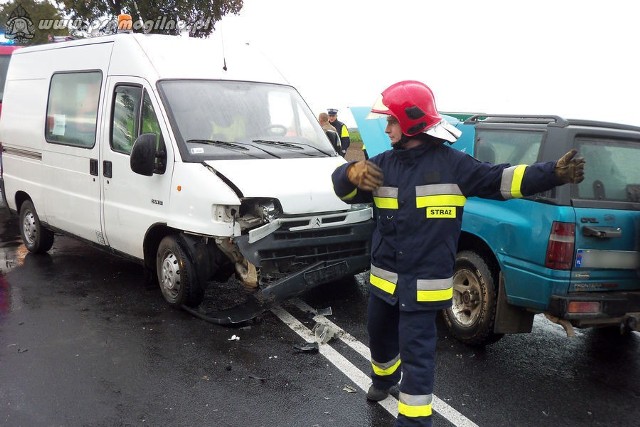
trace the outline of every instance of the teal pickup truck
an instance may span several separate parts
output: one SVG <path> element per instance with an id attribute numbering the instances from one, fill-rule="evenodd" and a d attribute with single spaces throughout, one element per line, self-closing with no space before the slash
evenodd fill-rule
<path id="1" fill-rule="evenodd" d="M 466 344 L 480 346 L 494 343 L 506 334 L 532 332 L 534 314 L 544 313 L 547 318 L 563 326 L 569 336 L 577 328 L 599 327 L 616 334 L 626 334 L 640 330 L 640 166 L 640 127 L 594 121 L 570 120 L 556 116 L 465 114 L 442 113 L 446 119 L 462 131 L 462 137 L 451 146 L 484 161 L 495 163 L 525 164 L 556 159 L 574 147 L 586 159 L 585 180 L 579 184 L 562 186 L 547 192 L 504 202 L 469 197 L 466 202 L 454 276 L 453 306 L 442 313 L 451 334 Z M 370 155 L 375 155 L 382 139 L 372 138 L 376 126 L 353 112 Z"/>

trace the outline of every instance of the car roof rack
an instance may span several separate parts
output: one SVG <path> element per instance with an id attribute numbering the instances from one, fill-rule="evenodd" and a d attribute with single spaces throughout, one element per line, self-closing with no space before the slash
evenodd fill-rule
<path id="1" fill-rule="evenodd" d="M 548 124 L 560 127 L 564 127 L 568 125 L 569 121 L 557 115 L 522 115 L 500 114 L 476 114 L 465 120 L 465 124 L 485 122 L 518 123 L 516 124 Z"/>
<path id="2" fill-rule="evenodd" d="M 640 127 L 633 125 L 601 121 L 576 119 L 565 119 L 556 115 L 522 115 L 500 114 L 482 114 L 478 113 L 472 115 L 464 120 L 464 124 L 493 123 L 532 124 L 546 124 L 550 126 L 561 127 L 565 127 L 571 125 L 576 126 L 597 127 L 615 129 L 621 130 L 640 131 Z"/>

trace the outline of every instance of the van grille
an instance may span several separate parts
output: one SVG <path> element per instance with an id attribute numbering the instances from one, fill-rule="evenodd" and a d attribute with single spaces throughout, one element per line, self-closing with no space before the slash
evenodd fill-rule
<path id="1" fill-rule="evenodd" d="M 353 226 L 327 228 L 297 231 L 279 230 L 273 233 L 274 244 L 267 248 L 260 249 L 258 253 L 263 271 L 270 271 L 289 272 L 298 270 L 302 266 L 310 265 L 322 261 L 342 261 L 353 257 L 370 256 L 370 235 L 363 235 L 360 239 L 354 238 Z"/>

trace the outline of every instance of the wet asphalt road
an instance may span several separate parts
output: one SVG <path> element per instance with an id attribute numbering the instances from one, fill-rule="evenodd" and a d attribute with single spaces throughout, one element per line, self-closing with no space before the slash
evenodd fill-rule
<path id="1" fill-rule="evenodd" d="M 158 289 L 145 287 L 140 266 L 59 235 L 51 252 L 41 257 L 28 254 L 18 238 L 17 220 L 0 207 L 0 426 L 272 426 L 392 426 L 394 417 L 380 405 L 364 403 L 364 393 L 355 382 L 352 370 L 336 366 L 329 356 L 296 352 L 294 346 L 305 342 L 296 332 L 313 328 L 315 321 L 291 301 L 281 307 L 303 325 L 292 328 L 270 311 L 253 324 L 231 328 L 210 324 L 166 305 Z M 640 426 L 640 334 L 615 339 L 592 331 L 578 331 L 577 336 L 568 340 L 561 328 L 537 316 L 533 333 L 507 337 L 484 350 L 467 348 L 448 337 L 441 324 L 435 395 L 445 404 L 434 418 L 436 426 Z M 307 305 L 319 309 L 331 307 L 333 314 L 325 317 L 362 343 L 367 344 L 364 322 L 367 291 L 363 284 L 346 281 L 323 286 L 302 296 Z M 334 339 L 328 345 L 362 372 L 368 372 L 368 362 L 342 340 Z"/>

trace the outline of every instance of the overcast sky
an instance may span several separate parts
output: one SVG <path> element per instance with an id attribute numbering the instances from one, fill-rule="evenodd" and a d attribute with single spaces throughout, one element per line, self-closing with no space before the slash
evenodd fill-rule
<path id="1" fill-rule="evenodd" d="M 348 110 L 348 106 L 370 106 L 382 90 L 396 81 L 410 79 L 424 81 L 435 92 L 438 110 L 517 114 L 521 113 L 554 114 L 575 118 L 614 121 L 639 125 L 640 73 L 639 60 L 640 8 L 635 0 L 538 0 L 531 2 L 508 0 L 392 0 L 245 0 L 240 16 L 226 16 L 217 26 L 213 37 L 246 41 L 263 51 L 305 98 L 316 115 L 330 106 L 340 109 L 339 118 L 350 126 L 355 124 Z"/>

